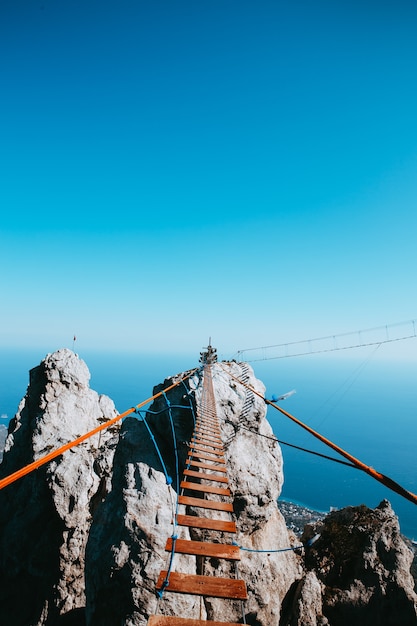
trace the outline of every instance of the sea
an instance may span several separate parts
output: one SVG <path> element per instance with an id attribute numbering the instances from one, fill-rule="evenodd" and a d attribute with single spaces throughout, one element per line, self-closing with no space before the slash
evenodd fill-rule
<path id="1" fill-rule="evenodd" d="M 367 465 L 388 476 L 412 493 L 417 494 L 417 357 L 410 349 L 404 356 L 397 346 L 369 346 L 352 351 L 249 362 L 256 375 L 266 386 L 266 397 L 270 399 L 292 392 L 287 398 L 277 402 L 285 411 L 329 439 Z M 284 465 L 284 484 L 281 498 L 317 511 L 327 512 L 332 509 L 363 504 L 373 508 L 384 499 L 389 500 L 399 520 L 402 533 L 413 540 L 417 541 L 417 505 L 398 495 L 363 472 L 313 454 L 307 450 L 338 459 L 344 459 L 276 409 L 269 407 L 267 416 L 274 434 L 281 443 Z M 87 364 L 91 374 L 90 388 L 112 397 L 118 411 L 122 412 L 150 397 L 154 387 L 170 376 L 197 366 L 200 353 L 175 355 L 157 354 L 109 353 L 75 349 Z M 0 424 L 6 425 L 15 414 L 29 382 L 29 370 L 39 364 L 46 354 L 41 350 L 0 350 Z"/>

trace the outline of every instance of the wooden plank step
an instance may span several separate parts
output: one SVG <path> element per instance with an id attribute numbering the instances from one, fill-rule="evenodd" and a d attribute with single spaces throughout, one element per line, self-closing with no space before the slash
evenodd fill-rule
<path id="1" fill-rule="evenodd" d="M 219 450 L 223 450 L 224 448 L 223 444 L 220 442 L 215 441 L 206 439 L 192 439 L 190 443 L 190 447 L 194 447 L 201 446 L 210 447 Z"/>
<path id="2" fill-rule="evenodd" d="M 197 451 L 193 452 L 189 450 L 189 455 L 191 455 L 198 458 L 199 459 L 208 460 L 214 462 L 225 464 L 225 461 L 223 457 L 222 459 L 222 455 L 211 455 L 203 452 Z"/>
<path id="3" fill-rule="evenodd" d="M 195 422 L 196 426 L 206 428 L 219 428 L 220 425 L 218 420 L 198 420 Z"/>
<path id="4" fill-rule="evenodd" d="M 220 434 L 213 434 L 212 432 L 208 433 L 201 433 L 198 431 L 194 431 L 192 439 L 198 439 L 200 438 L 209 440 L 215 442 L 222 442 L 222 440 Z"/>
<path id="5" fill-rule="evenodd" d="M 207 449 L 207 446 L 198 444 L 190 444 L 189 449 L 193 451 L 196 450 L 218 456 L 223 456 L 224 453 L 223 446 L 220 447 L 220 451 L 218 448 L 210 450 L 211 449 Z"/>
<path id="6" fill-rule="evenodd" d="M 223 441 L 220 436 L 214 435 L 207 435 L 207 433 L 193 433 L 193 435 L 189 441 L 191 443 L 196 443 L 209 442 L 207 445 L 215 444 L 216 446 L 223 445 Z"/>
<path id="7" fill-rule="evenodd" d="M 221 432 L 219 428 L 195 427 L 194 434 L 206 435 L 211 436 L 220 436 Z"/>
<path id="8" fill-rule="evenodd" d="M 166 591 L 170 591 L 195 595 L 245 600 L 247 596 L 246 584 L 243 580 L 199 575 L 187 574 L 176 572 L 170 572 L 169 583 L 165 588 Z M 167 571 L 162 570 L 157 581 L 156 588 L 160 590 L 167 575 Z"/>
<path id="9" fill-rule="evenodd" d="M 233 506 L 231 503 L 221 502 L 217 502 L 217 501 L 179 495 L 178 500 L 179 504 L 181 504 L 203 508 L 209 509 L 229 512 L 233 512 Z"/>
<path id="10" fill-rule="evenodd" d="M 148 621 L 147 626 L 242 626 L 242 624 L 228 622 L 208 621 L 196 619 L 188 618 L 183 618 L 174 616 L 170 616 L 154 615 L 155 616 L 150 616 Z"/>
<path id="11" fill-rule="evenodd" d="M 227 521 L 189 515 L 185 515 L 177 514 L 177 524 L 181 526 L 209 530 L 232 533 L 236 533 L 237 531 L 236 523 L 233 521 Z"/>
<path id="12" fill-rule="evenodd" d="M 181 488 L 193 491 L 197 491 L 206 493 L 210 493 L 219 495 L 230 496 L 231 494 L 229 489 L 215 486 L 203 485 L 199 483 L 193 482 L 182 481 L 180 485 Z"/>
<path id="13" fill-rule="evenodd" d="M 224 446 L 222 442 L 220 441 L 216 442 L 202 438 L 200 439 L 192 439 L 188 444 L 190 448 L 194 448 L 197 446 L 203 446 L 206 448 L 213 448 L 213 450 L 220 451 L 224 451 Z M 205 450 L 209 452 L 211 451 L 209 450 Z"/>
<path id="14" fill-rule="evenodd" d="M 225 473 L 227 473 L 227 469 L 225 467 L 221 466 L 214 465 L 203 462 L 201 462 L 192 458 L 188 458 L 187 461 L 187 465 L 198 467 L 205 469 L 209 469 L 213 471 Z"/>
<path id="15" fill-rule="evenodd" d="M 197 431 L 198 432 L 194 432 L 191 441 L 197 441 L 201 439 L 205 441 L 212 441 L 213 443 L 222 444 L 223 442 L 222 438 L 218 435 L 209 434 L 205 433 L 206 434 L 201 434 Z"/>
<path id="16" fill-rule="evenodd" d="M 201 541 L 196 541 L 180 539 L 175 540 L 175 553 L 210 557 L 236 561 L 240 560 L 240 550 L 238 546 L 219 543 L 212 543 Z M 171 537 L 167 539 L 165 550 L 169 552 L 172 552 L 173 541 Z"/>
<path id="17" fill-rule="evenodd" d="M 197 431 L 217 432 L 216 433 L 220 432 L 220 428 L 219 425 L 211 424 L 207 424 L 205 425 L 196 423 L 194 430 Z"/>
<path id="18" fill-rule="evenodd" d="M 207 474 L 202 472 L 185 469 L 184 471 L 184 475 L 199 478 L 203 480 L 204 480 L 223 483 L 228 483 L 228 478 L 225 476 L 218 476 L 211 474 Z"/>
<path id="19" fill-rule="evenodd" d="M 197 432 L 193 434 L 192 440 L 198 439 L 202 439 L 212 441 L 221 444 L 222 440 L 219 434 L 213 433 L 201 432 Z"/>
<path id="20" fill-rule="evenodd" d="M 205 445 L 213 447 L 224 447 L 223 441 L 220 438 L 216 439 L 202 436 L 200 437 L 193 437 L 190 441 L 191 444 L 196 444 Z"/>

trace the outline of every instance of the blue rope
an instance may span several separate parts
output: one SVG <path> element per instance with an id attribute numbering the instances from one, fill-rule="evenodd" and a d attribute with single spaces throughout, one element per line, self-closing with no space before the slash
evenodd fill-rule
<path id="1" fill-rule="evenodd" d="M 179 504 L 178 502 L 180 489 L 179 470 L 179 462 L 176 436 L 171 409 L 171 405 L 165 393 L 163 393 L 165 399 L 167 404 L 168 412 L 173 440 L 174 445 L 175 465 L 176 474 L 177 498 L 175 514 L 173 525 L 174 523 L 174 530 L 177 524 L 177 517 Z"/>
<path id="2" fill-rule="evenodd" d="M 304 548 L 304 545 L 302 544 L 298 546 L 290 547 L 281 549 L 265 550 L 261 550 L 246 548 L 239 545 L 235 542 L 232 542 L 232 545 L 239 547 L 242 550 L 250 552 L 265 553 L 275 553 L 288 551 L 292 551 L 302 549 Z"/>
<path id="3" fill-rule="evenodd" d="M 169 564 L 166 576 L 162 583 L 161 588 L 157 593 L 157 597 L 162 598 L 165 590 L 169 584 L 169 579 L 171 572 L 173 564 L 175 553 L 175 547 L 178 536 L 174 534 L 171 536 L 172 540 L 172 544 Z"/>
<path id="4" fill-rule="evenodd" d="M 179 473 L 179 461 L 177 444 L 177 440 L 172 413 L 172 408 L 187 409 L 192 411 L 193 421 L 195 426 L 196 421 L 193 404 L 189 397 L 190 406 L 176 405 L 172 405 L 168 399 L 165 392 L 163 392 L 167 407 L 159 411 L 140 411 L 135 407 L 135 413 L 139 415 L 144 423 L 154 444 L 157 453 L 162 465 L 166 479 L 167 485 L 172 484 L 172 479 L 168 474 L 163 458 L 155 439 L 143 413 L 151 413 L 156 416 L 168 410 L 168 413 L 173 440 L 174 448 L 177 492 L 176 508 L 173 518 L 173 526 L 172 543 L 169 563 L 166 576 L 161 585 L 161 589 L 157 591 L 158 599 L 162 598 L 165 590 L 169 585 L 169 580 L 173 565 L 176 543 L 178 537 L 175 533 L 175 529 L 177 525 L 177 519 L 179 503 L 180 482 Z M 188 397 L 190 392 L 186 388 Z M 184 381 L 181 382 L 185 387 Z"/>
<path id="5" fill-rule="evenodd" d="M 143 421 L 154 444 L 157 453 L 161 463 L 166 480 L 166 485 L 171 485 L 173 481 L 172 480 L 172 479 L 169 475 L 162 456 L 154 436 L 144 416 L 141 416 Z M 135 412 L 139 413 L 138 411 Z"/>
<path id="6" fill-rule="evenodd" d="M 158 597 L 162 598 L 165 590 L 169 584 L 169 579 L 173 564 L 175 552 L 176 541 L 178 537 L 175 533 L 175 529 L 177 525 L 177 519 L 179 503 L 179 492 L 180 488 L 179 475 L 179 462 L 177 445 L 177 441 L 171 408 L 178 405 L 171 405 L 164 391 L 163 395 L 167 404 L 168 415 L 169 417 L 174 446 L 176 476 L 177 496 L 175 513 L 173 517 L 173 525 L 172 544 L 169 564 L 166 576 L 162 583 L 161 588 L 157 593 Z M 180 407 L 183 408 L 190 408 L 188 407 Z"/>
<path id="7" fill-rule="evenodd" d="M 193 421 L 194 425 L 193 430 L 193 436 L 196 428 L 196 417 L 194 409 L 192 402 L 190 397 L 190 405 L 190 406 L 192 413 Z M 186 467 L 187 471 L 190 467 L 192 463 L 192 459 L 194 458 L 194 453 L 190 452 L 191 448 L 189 448 L 190 461 L 187 463 Z M 187 394 L 190 396 L 191 392 L 191 390 L 187 390 Z M 183 380 L 182 382 L 185 387 L 185 384 Z"/>
<path id="8" fill-rule="evenodd" d="M 190 407 L 189 407 L 192 413 L 194 429 L 195 429 L 196 422 L 196 418 L 194 410 L 194 407 L 190 396 L 192 392 L 189 388 L 188 390 L 187 387 L 185 384 L 184 380 L 181 381 L 185 389 L 190 403 Z"/>
<path id="9" fill-rule="evenodd" d="M 139 414 L 145 413 L 146 414 L 158 415 L 167 411 L 169 407 L 166 407 L 158 411 L 153 411 L 149 409 L 139 410 L 135 410 L 136 413 Z M 192 407 L 183 405 L 171 405 L 172 408 L 176 408 L 183 409 L 192 410 Z"/>

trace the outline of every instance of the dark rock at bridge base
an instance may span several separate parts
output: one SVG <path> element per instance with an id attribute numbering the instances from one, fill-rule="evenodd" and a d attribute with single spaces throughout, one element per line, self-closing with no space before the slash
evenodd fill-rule
<path id="1" fill-rule="evenodd" d="M 305 568 L 314 573 L 322 587 L 322 611 L 332 626 L 367 626 L 371 624 L 377 626 L 413 626 L 417 625 L 416 598 L 413 579 L 410 572 L 413 555 L 401 537 L 398 521 L 388 501 L 384 500 L 377 508 L 371 509 L 365 506 L 349 507 L 331 513 L 322 522 L 306 527 L 302 539 L 304 543 L 313 537 L 320 535 L 305 553 Z"/>

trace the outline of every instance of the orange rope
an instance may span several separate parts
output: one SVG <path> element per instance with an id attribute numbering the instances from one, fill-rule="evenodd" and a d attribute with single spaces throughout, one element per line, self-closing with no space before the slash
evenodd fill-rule
<path id="1" fill-rule="evenodd" d="M 284 415 L 307 431 L 323 443 L 334 450 L 355 465 L 359 469 L 363 471 L 392 490 L 417 505 L 417 495 L 407 490 L 395 481 L 365 464 L 319 433 L 271 401 L 266 399 L 263 395 L 252 388 L 246 383 L 242 381 L 229 372 L 228 373 L 222 365 L 222 369 L 232 378 L 248 389 L 268 404 L 276 409 Z"/>
<path id="2" fill-rule="evenodd" d="M 183 381 L 191 377 L 197 369 L 194 369 L 186 376 L 170 386 L 161 391 L 144 401 L 112 419 L 104 423 L 74 440 L 65 444 L 59 448 L 42 457 L 0 480 L 0 490 L 42 466 L 57 457 L 61 455 L 66 451 L 78 445 L 87 439 L 111 426 L 117 422 L 155 399 L 168 392 L 177 386 Z"/>

